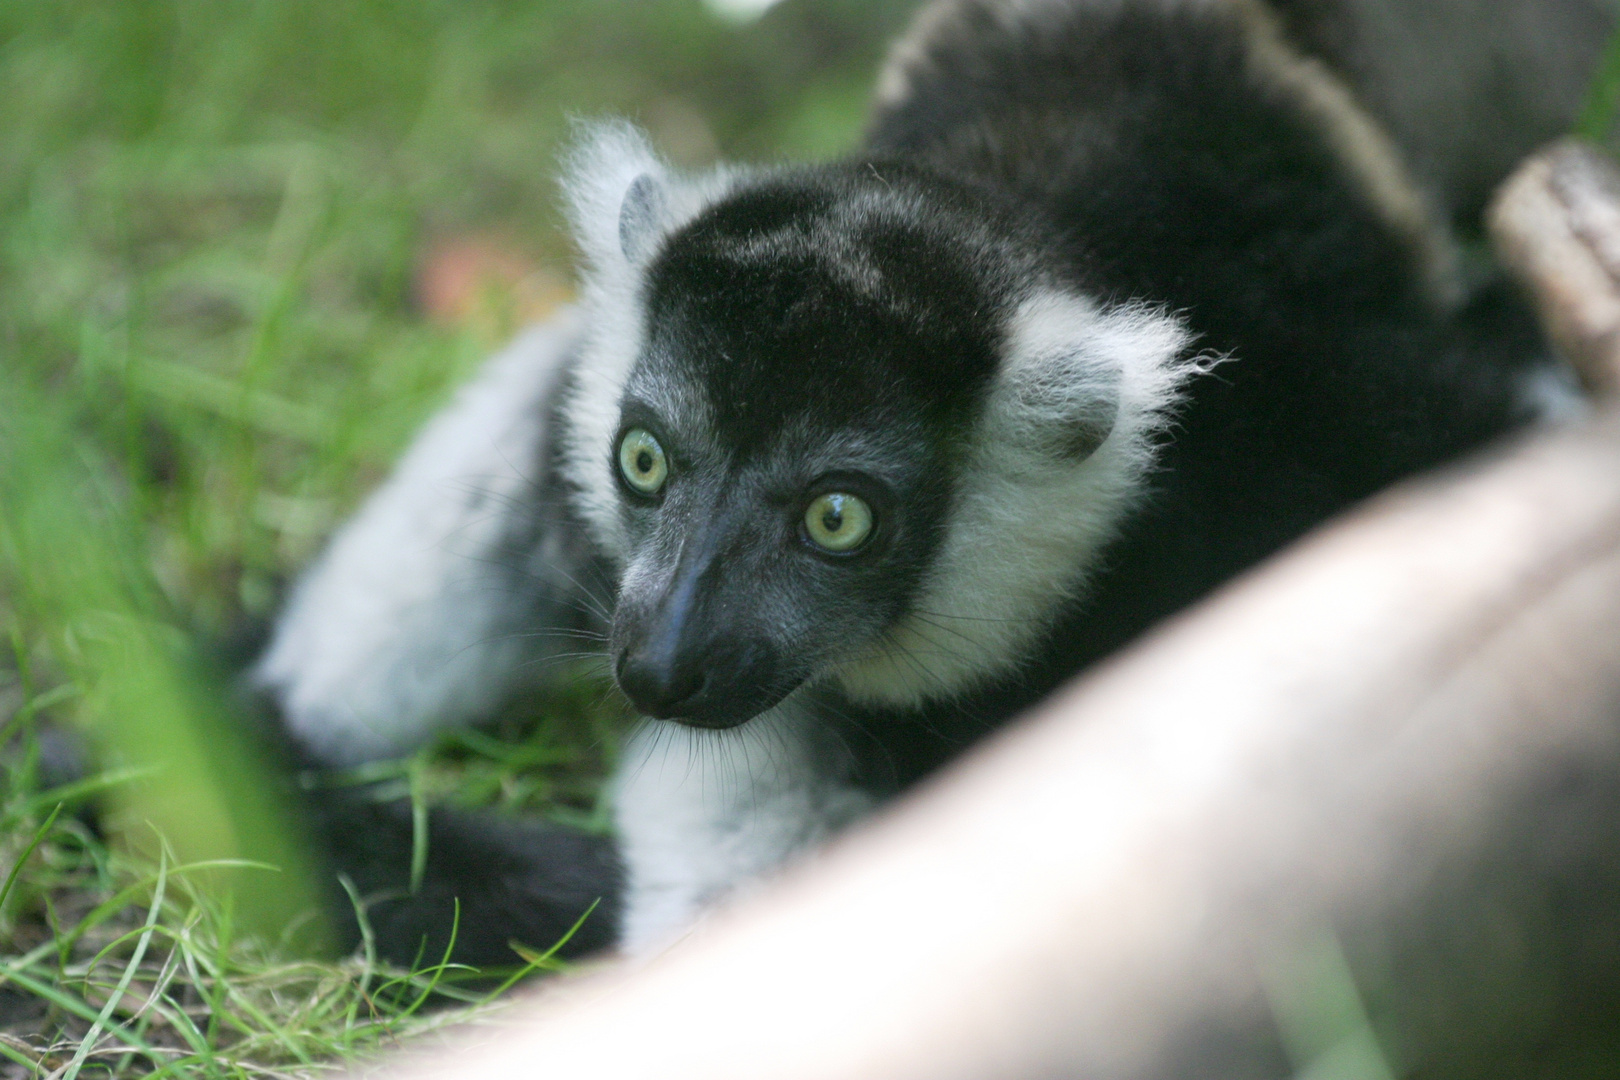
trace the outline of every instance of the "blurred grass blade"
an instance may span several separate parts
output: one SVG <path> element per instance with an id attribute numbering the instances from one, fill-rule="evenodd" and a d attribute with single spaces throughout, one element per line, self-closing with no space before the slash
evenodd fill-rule
<path id="1" fill-rule="evenodd" d="M 325 437 L 326 425 L 318 412 L 261 390 L 246 390 L 238 383 L 185 364 L 147 359 L 140 364 L 134 380 L 141 390 L 180 405 L 203 409 L 248 428 L 309 443 L 320 443 Z"/>
<path id="2" fill-rule="evenodd" d="M 59 802 L 36 832 L 17 858 L 3 885 L 0 889 L 0 910 L 3 910 L 5 902 L 15 884 L 17 878 L 23 867 L 53 826 L 64 805 Z"/>
<path id="3" fill-rule="evenodd" d="M 1593 142 L 1604 142 L 1614 126 L 1616 114 L 1620 109 L 1620 31 L 1611 37 L 1593 77 L 1585 103 L 1576 125 L 1576 134 Z"/>
<path id="4" fill-rule="evenodd" d="M 296 918 L 319 904 L 302 842 L 274 797 L 275 787 L 236 727 L 222 683 L 189 651 L 186 638 L 158 617 L 162 607 L 139 556 L 145 545 L 126 508 L 107 493 L 115 488 L 96 475 L 93 456 L 77 442 L 67 411 L 19 377 L 0 384 L 0 576 L 21 609 L 57 643 L 56 659 L 85 691 L 82 712 L 107 763 L 146 774 L 114 790 L 115 812 L 108 821 L 133 847 L 143 847 L 150 822 L 183 862 L 244 858 L 277 866 L 285 872 L 276 889 L 242 881 L 241 870 L 218 870 L 213 884 L 239 893 L 239 910 L 248 928 L 273 940 Z M 318 923 L 310 930 L 312 946 L 325 946 L 328 932 Z"/>

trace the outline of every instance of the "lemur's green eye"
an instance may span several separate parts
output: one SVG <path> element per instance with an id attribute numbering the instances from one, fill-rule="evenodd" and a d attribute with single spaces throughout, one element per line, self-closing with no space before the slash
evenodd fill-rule
<path id="1" fill-rule="evenodd" d="M 650 495 L 657 493 L 663 485 L 668 475 L 668 463 L 663 449 L 654 436 L 644 429 L 634 428 L 626 433 L 619 447 L 619 461 L 623 477 L 633 489 L 643 494 Z"/>
<path id="2" fill-rule="evenodd" d="M 845 493 L 827 493 L 815 499 L 807 509 L 804 520 L 808 536 L 817 546 L 830 552 L 841 553 L 852 551 L 867 539 L 873 529 L 873 517 L 869 506 L 859 497 Z"/>

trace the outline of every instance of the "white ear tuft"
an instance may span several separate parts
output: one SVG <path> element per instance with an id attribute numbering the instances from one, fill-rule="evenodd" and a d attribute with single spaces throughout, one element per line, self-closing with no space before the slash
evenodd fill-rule
<path id="1" fill-rule="evenodd" d="M 602 272 L 633 259 L 628 252 L 634 246 L 643 256 L 654 247 L 668 216 L 670 173 L 639 129 L 625 121 L 614 120 L 580 124 L 578 141 L 566 158 L 562 184 L 575 236 L 591 269 Z"/>
<path id="2" fill-rule="evenodd" d="M 1084 460 L 1100 446 L 1114 427 L 1119 408 L 1120 368 L 1115 359 L 1096 347 L 1091 336 L 1098 318 L 1095 305 L 1088 299 L 1049 291 L 1022 303 L 1009 323 L 1003 363 L 991 407 L 991 421 L 997 425 L 996 435 L 1055 462 Z"/>
<path id="3" fill-rule="evenodd" d="M 1035 459 L 1028 464 L 1073 465 L 1088 459 L 1118 429 L 1125 440 L 1135 440 L 1144 420 L 1173 403 L 1183 377 L 1172 372 L 1191 338 L 1180 322 L 1156 310 L 1140 306 L 1105 309 L 1086 296 L 1045 289 L 1021 303 L 1008 323 L 1004 357 L 987 416 L 990 438 Z"/>
<path id="4" fill-rule="evenodd" d="M 591 273 L 611 275 L 639 271 L 662 241 L 753 174 L 724 165 L 700 174 L 676 174 L 657 156 L 644 132 L 625 120 L 580 122 L 576 143 L 566 158 L 561 182 L 573 231 Z"/>

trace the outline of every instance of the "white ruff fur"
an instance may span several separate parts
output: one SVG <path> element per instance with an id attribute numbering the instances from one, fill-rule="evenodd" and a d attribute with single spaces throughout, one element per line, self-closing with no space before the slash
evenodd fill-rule
<path id="1" fill-rule="evenodd" d="M 290 728 L 308 748 L 328 762 L 347 764 L 407 752 L 440 727 L 475 719 L 496 705 L 522 667 L 526 642 L 508 633 L 504 618 L 512 608 L 509 583 L 496 565 L 515 507 L 530 497 L 544 425 L 543 397 L 579 332 L 578 317 L 567 311 L 543 327 L 532 329 L 492 359 L 418 435 L 390 477 L 339 532 L 299 583 L 253 676 L 258 684 L 275 690 Z"/>
<path id="2" fill-rule="evenodd" d="M 725 731 L 701 731 L 659 722 L 644 727 L 628 745 L 616 779 L 617 826 L 628 880 L 620 945 L 630 952 L 645 954 L 669 944 L 692 926 L 706 908 L 746 883 L 760 881 L 799 852 L 814 846 L 870 810 L 871 797 L 845 784 L 825 736 L 791 699 L 737 728 Z"/>
<path id="3" fill-rule="evenodd" d="M 1179 321 L 1155 308 L 1135 304 L 1106 310 L 1084 296 L 1045 291 L 1025 301 L 1011 319 L 1003 365 L 976 433 L 974 450 L 961 475 L 944 542 L 910 615 L 860 658 L 837 668 L 833 674 L 852 697 L 872 703 L 911 706 L 966 690 L 985 677 L 1011 670 L 1065 601 L 1079 593 L 1099 551 L 1140 497 L 1154 461 L 1156 441 L 1169 423 L 1187 379 L 1209 367 L 1209 359 L 1184 355 L 1191 335 Z M 1052 454 L 1052 435 L 1112 398 L 1118 402 L 1113 428 L 1095 452 L 1079 462 Z"/>

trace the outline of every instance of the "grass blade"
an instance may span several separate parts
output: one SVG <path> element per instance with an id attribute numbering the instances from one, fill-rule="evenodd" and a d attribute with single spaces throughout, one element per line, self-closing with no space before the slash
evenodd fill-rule
<path id="1" fill-rule="evenodd" d="M 1575 129 L 1578 135 L 1594 142 L 1603 142 L 1613 127 L 1616 113 L 1620 108 L 1620 33 L 1616 33 L 1610 40 L 1597 67 Z"/>
<path id="2" fill-rule="evenodd" d="M 19 856 L 0 890 L 0 909 L 2 909 L 24 865 L 53 826 L 64 804 L 59 802 L 49 815 Z"/>
<path id="3" fill-rule="evenodd" d="M 143 959 L 157 924 L 158 916 L 161 911 L 167 883 L 167 864 L 165 855 L 160 863 L 156 887 L 144 929 L 113 993 L 105 1004 L 86 1035 L 63 1075 L 62 1080 L 75 1080 L 85 1060 L 99 1039 L 112 1014 L 121 1002 Z"/>
<path id="4" fill-rule="evenodd" d="M 99 1014 L 88 1004 L 64 993 L 48 983 L 34 978 L 14 967 L 0 968 L 0 979 L 12 982 L 74 1016 L 93 1023 Z M 147 1041 L 120 1025 L 109 1023 L 105 1031 L 156 1058 L 161 1052 Z"/>

